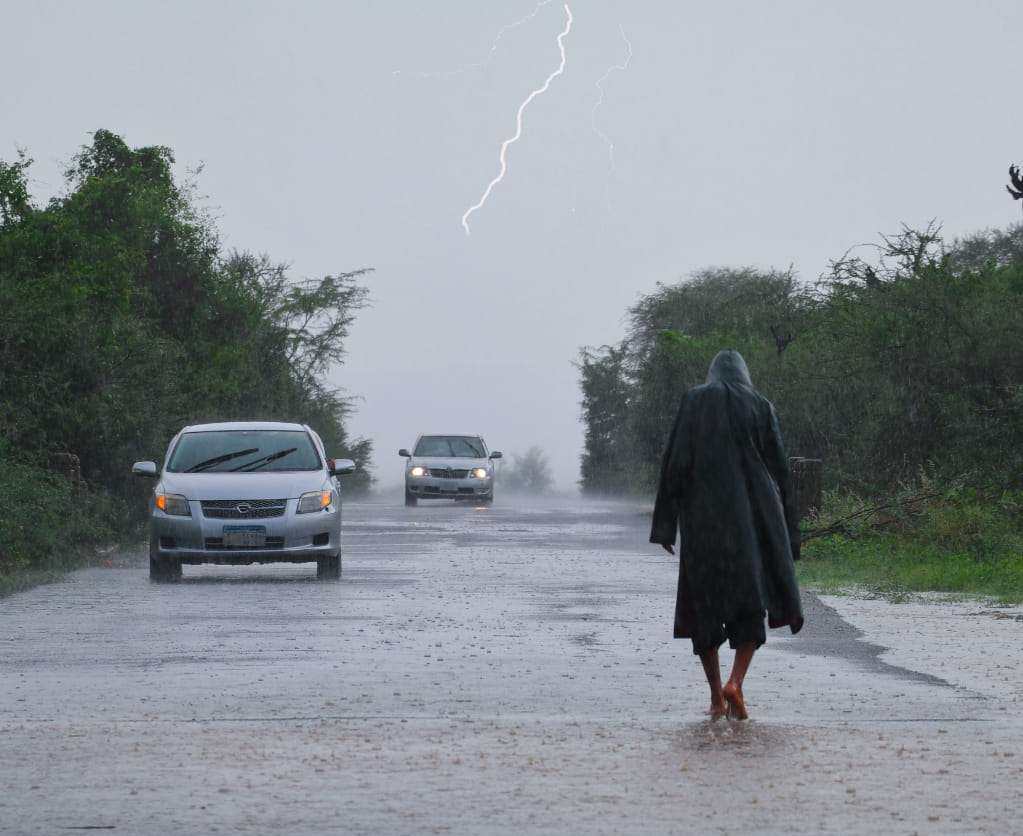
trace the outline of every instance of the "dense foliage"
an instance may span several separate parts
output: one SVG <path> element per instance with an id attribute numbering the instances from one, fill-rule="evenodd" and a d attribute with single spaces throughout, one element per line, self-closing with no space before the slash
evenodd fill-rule
<path id="1" fill-rule="evenodd" d="M 586 492 L 652 492 L 661 451 L 681 393 L 702 381 L 711 359 L 720 348 L 735 347 L 746 357 L 756 386 L 777 405 L 790 454 L 824 459 L 826 485 L 866 495 L 919 479 L 922 471 L 951 483 L 994 488 L 1019 487 L 1023 468 L 1023 226 L 1000 232 L 986 232 L 946 246 L 935 229 L 909 231 L 881 240 L 876 258 L 842 257 L 814 287 L 802 286 L 791 272 L 724 269 L 706 270 L 679 284 L 661 286 L 631 307 L 629 335 L 620 345 L 582 352 L 580 364 L 585 438 L 581 485 Z"/>
<path id="2" fill-rule="evenodd" d="M 338 274 L 311 281 L 291 281 L 285 267 L 245 253 L 223 253 L 212 225 L 196 206 L 189 189 L 174 182 L 170 149 L 159 147 L 131 149 L 115 134 L 99 130 L 66 171 L 66 192 L 43 206 L 33 205 L 28 186 L 29 158 L 0 164 L 0 469 L 24 482 L 50 483 L 20 468 L 45 469 L 56 452 L 78 456 L 87 488 L 121 500 L 138 511 L 137 493 L 146 488 L 132 483 L 128 473 L 132 460 L 160 458 L 171 436 L 183 425 L 208 420 L 259 418 L 308 422 L 321 434 L 331 454 L 348 456 L 364 467 L 371 453 L 368 442 L 350 438 L 344 425 L 350 404 L 323 383 L 326 371 L 341 359 L 348 330 L 367 293 L 357 280 L 365 271 Z M 12 513 L 16 503 L 4 503 L 0 516 Z M 8 545 L 6 566 L 14 561 Z"/>

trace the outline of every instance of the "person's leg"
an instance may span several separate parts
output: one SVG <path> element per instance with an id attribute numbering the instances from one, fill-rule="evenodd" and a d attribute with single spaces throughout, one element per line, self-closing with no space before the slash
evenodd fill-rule
<path id="1" fill-rule="evenodd" d="M 727 707 L 722 694 L 721 676 L 719 658 L 719 647 L 728 638 L 724 625 L 718 624 L 696 622 L 692 638 L 693 650 L 700 658 L 711 693 L 711 705 L 707 713 L 713 718 L 725 715 Z"/>
<path id="2" fill-rule="evenodd" d="M 711 693 L 711 704 L 707 712 L 713 719 L 726 714 L 727 706 L 723 698 L 718 647 L 702 650 L 699 655 Z"/>
<path id="3" fill-rule="evenodd" d="M 727 703 L 729 716 L 741 720 L 748 719 L 748 713 L 744 701 L 742 686 L 745 676 L 757 647 L 756 642 L 747 642 L 740 645 L 736 650 L 731 673 L 727 682 L 722 689 L 722 697 Z"/>
<path id="4" fill-rule="evenodd" d="M 748 719 L 748 712 L 746 708 L 742 689 L 745 678 L 755 652 L 766 639 L 766 634 L 763 622 L 763 615 L 727 625 L 730 645 L 736 650 L 731 673 L 727 682 L 722 689 L 722 695 L 728 706 L 729 717 L 742 720 Z"/>

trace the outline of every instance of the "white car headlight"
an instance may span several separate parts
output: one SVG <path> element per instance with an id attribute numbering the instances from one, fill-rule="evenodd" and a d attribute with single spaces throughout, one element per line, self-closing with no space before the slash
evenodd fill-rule
<path id="1" fill-rule="evenodd" d="M 297 513 L 309 513 L 319 511 L 330 507 L 333 501 L 334 495 L 333 490 L 321 490 L 319 491 L 307 492 L 301 495 L 298 502 Z"/>
<path id="2" fill-rule="evenodd" d="M 489 475 L 488 471 L 484 468 L 477 468 L 471 471 L 471 475 L 479 479 L 483 479 L 488 477 Z"/>
<path id="3" fill-rule="evenodd" d="M 411 468 L 410 475 L 414 477 L 420 477 L 428 475 L 428 472 L 426 468 L 419 466 Z"/>
<path id="4" fill-rule="evenodd" d="M 173 494 L 168 494 L 158 490 L 155 495 L 155 503 L 156 507 L 168 515 L 177 516 L 191 516 L 188 501 L 184 496 Z"/>

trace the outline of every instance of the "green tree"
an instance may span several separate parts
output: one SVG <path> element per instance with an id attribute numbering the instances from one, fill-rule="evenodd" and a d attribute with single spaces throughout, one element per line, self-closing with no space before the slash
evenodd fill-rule
<path id="1" fill-rule="evenodd" d="M 923 468 L 951 479 L 1008 486 L 1019 484 L 1023 469 L 1023 354 L 1018 349 L 1023 336 L 1023 227 L 974 235 L 947 247 L 935 226 L 919 231 L 907 229 L 881 239 L 870 259 L 848 254 L 836 260 L 814 288 L 801 287 L 790 272 L 721 269 L 699 272 L 689 282 L 659 287 L 630 308 L 630 333 L 619 347 L 585 355 L 581 368 L 585 427 L 583 487 L 600 491 L 616 473 L 618 490 L 626 487 L 623 467 L 634 476 L 631 488 L 648 493 L 655 486 L 659 459 L 681 393 L 701 381 L 712 356 L 722 348 L 738 348 L 746 358 L 756 386 L 776 404 L 790 453 L 824 459 L 827 482 L 867 493 L 916 479 Z"/>
<path id="2" fill-rule="evenodd" d="M 536 494 L 547 494 L 553 487 L 554 482 L 547 456 L 540 447 L 533 445 L 523 454 L 512 454 L 511 462 L 501 469 L 499 479 L 502 487 L 513 492 Z"/>
<path id="3" fill-rule="evenodd" d="M 342 361 L 350 326 L 367 299 L 363 269 L 299 282 L 266 257 L 222 252 L 215 227 L 194 202 L 190 188 L 174 182 L 172 151 L 160 146 L 132 149 L 117 135 L 100 129 L 68 166 L 66 192 L 42 207 L 31 202 L 27 182 L 30 160 L 22 153 L 16 162 L 0 164 L 0 439 L 7 454 L 41 465 L 55 450 L 78 454 L 86 480 L 100 489 L 127 496 L 140 489 L 127 475 L 132 459 L 158 456 L 181 425 L 209 419 L 276 418 L 308 422 L 320 432 L 333 455 L 353 457 L 364 469 L 372 452 L 368 441 L 350 438 L 345 428 L 352 402 L 325 384 L 327 372 Z"/>
<path id="4" fill-rule="evenodd" d="M 630 412 L 630 386 L 626 374 L 626 352 L 620 347 L 606 346 L 597 350 L 583 349 L 577 366 L 580 370 L 582 394 L 581 408 L 585 430 L 585 439 L 581 462 L 581 487 L 585 493 L 596 494 L 618 493 L 632 488 L 630 471 L 631 445 L 627 428 Z"/>

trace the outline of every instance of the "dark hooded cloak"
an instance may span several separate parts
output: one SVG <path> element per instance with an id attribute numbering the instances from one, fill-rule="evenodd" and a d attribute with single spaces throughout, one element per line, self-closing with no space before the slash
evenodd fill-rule
<path id="1" fill-rule="evenodd" d="M 770 628 L 789 625 L 794 634 L 802 627 L 803 619 L 793 561 L 799 557 L 799 530 L 788 462 L 773 405 L 754 390 L 745 361 L 736 350 L 721 351 L 711 364 L 706 383 L 689 390 L 683 397 L 664 457 L 650 539 L 652 543 L 673 544 L 681 530 L 680 565 L 674 636 L 678 638 L 712 634 L 728 624 L 767 616 Z"/>

